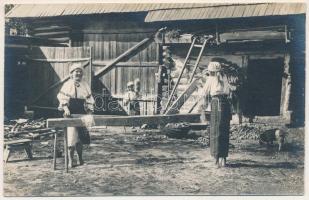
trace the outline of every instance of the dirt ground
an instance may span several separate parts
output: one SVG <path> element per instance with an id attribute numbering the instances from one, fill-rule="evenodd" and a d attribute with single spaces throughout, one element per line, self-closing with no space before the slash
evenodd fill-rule
<path id="1" fill-rule="evenodd" d="M 127 128 L 125 133 L 124 127 L 108 127 L 108 129 L 95 129 L 91 132 L 92 138 L 92 144 L 84 149 L 84 155 L 85 165 L 75 167 L 67 173 L 64 172 L 64 157 L 57 158 L 57 171 L 52 170 L 52 140 L 34 142 L 33 149 L 35 159 L 30 161 L 26 159 L 23 152 L 13 152 L 9 162 L 4 165 L 4 196 L 88 196 L 133 195 L 304 195 L 304 128 L 293 128 L 289 129 L 286 143 L 282 152 L 277 152 L 276 146 L 270 147 L 259 145 L 257 140 L 230 140 L 230 151 L 226 168 L 217 168 L 214 164 L 214 159 L 210 156 L 209 147 L 201 144 L 198 140 L 188 139 L 175 139 L 169 138 L 157 131 L 141 130 L 135 132 Z"/>

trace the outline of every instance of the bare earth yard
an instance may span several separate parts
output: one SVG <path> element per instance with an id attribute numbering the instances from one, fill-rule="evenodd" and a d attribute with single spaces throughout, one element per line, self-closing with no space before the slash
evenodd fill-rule
<path id="1" fill-rule="evenodd" d="M 204 146 L 196 140 L 190 139 L 175 139 L 167 138 L 158 131 L 144 130 L 133 132 L 128 127 L 125 134 L 124 127 L 108 127 L 108 129 L 97 129 L 91 133 L 92 137 L 92 144 L 84 150 L 85 165 L 70 169 L 69 173 L 64 172 L 64 161 L 63 157 L 57 159 L 57 171 L 52 170 L 52 157 L 53 141 L 49 140 L 48 144 L 38 141 L 33 143 L 34 161 L 26 160 L 24 152 L 13 152 L 9 162 L 4 165 L 4 196 L 83 196 L 128 195 L 259 195 L 303 195 L 304 191 L 304 128 L 291 128 L 288 133 L 287 142 L 282 152 L 278 152 L 275 147 L 269 148 L 259 145 L 257 140 L 247 140 L 237 141 L 232 139 L 227 168 L 217 168 L 214 164 L 214 160 L 210 155 L 208 146 Z M 62 144 L 58 145 L 62 150 Z"/>

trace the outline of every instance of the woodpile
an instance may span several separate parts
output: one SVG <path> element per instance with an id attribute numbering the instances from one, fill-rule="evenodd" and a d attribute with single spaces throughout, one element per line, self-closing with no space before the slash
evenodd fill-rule
<path id="1" fill-rule="evenodd" d="M 247 124 L 235 125 L 231 126 L 230 131 L 230 139 L 233 140 L 240 142 L 243 140 L 259 140 L 261 133 L 262 135 L 265 131 L 270 130 L 276 128 L 278 128 L 278 126 L 269 125 L 265 124 L 259 124 L 249 123 L 251 124 Z"/>
<path id="2" fill-rule="evenodd" d="M 5 141 L 9 141 L 23 139 L 38 139 L 36 140 L 42 139 L 46 137 L 50 137 L 57 131 L 55 130 L 50 128 L 46 128 L 46 122 L 47 121 L 42 118 L 33 120 L 27 119 L 25 119 L 11 120 L 4 123 L 4 137 Z"/>

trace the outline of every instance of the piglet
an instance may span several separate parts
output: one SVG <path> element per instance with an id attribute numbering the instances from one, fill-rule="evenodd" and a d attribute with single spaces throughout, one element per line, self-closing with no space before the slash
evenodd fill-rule
<path id="1" fill-rule="evenodd" d="M 273 142 L 276 141 L 278 142 L 278 151 L 281 151 L 282 149 L 282 147 L 285 141 L 286 136 L 286 132 L 282 129 L 278 128 L 274 129 L 270 129 L 265 131 L 261 134 L 260 133 L 259 140 L 259 144 L 262 144 L 273 145 Z"/>

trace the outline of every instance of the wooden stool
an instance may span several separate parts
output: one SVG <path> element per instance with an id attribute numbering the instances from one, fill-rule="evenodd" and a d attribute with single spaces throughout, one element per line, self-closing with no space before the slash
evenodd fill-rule
<path id="1" fill-rule="evenodd" d="M 19 140 L 11 141 L 4 142 L 4 155 L 3 157 L 5 162 L 7 162 L 9 158 L 12 149 L 13 150 L 18 150 L 22 149 L 25 150 L 26 153 L 28 158 L 31 159 L 33 158 L 32 153 L 32 140 L 30 139 L 23 139 Z"/>

